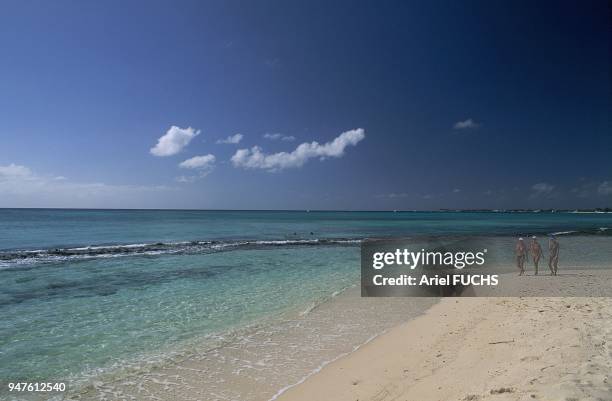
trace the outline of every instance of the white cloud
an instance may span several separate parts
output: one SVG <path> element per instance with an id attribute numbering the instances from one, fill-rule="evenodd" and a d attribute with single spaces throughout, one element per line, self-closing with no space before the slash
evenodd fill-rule
<path id="1" fill-rule="evenodd" d="M 216 159 L 214 155 L 210 154 L 199 156 L 193 157 L 182 162 L 179 165 L 180 168 L 191 169 L 197 171 L 197 175 L 187 176 L 180 176 L 175 179 L 179 182 L 186 183 L 193 182 L 200 178 L 203 178 L 210 174 L 214 168 Z"/>
<path id="2" fill-rule="evenodd" d="M 218 144 L 238 144 L 244 137 L 243 135 L 238 133 L 239 134 L 231 135 L 224 139 L 220 139 L 215 142 Z"/>
<path id="3" fill-rule="evenodd" d="M 599 185 L 597 189 L 598 193 L 604 195 L 608 195 L 612 194 L 612 181 L 604 181 Z"/>
<path id="4" fill-rule="evenodd" d="M 477 128 L 481 125 L 480 124 L 475 122 L 472 118 L 468 118 L 467 120 L 461 121 L 456 122 L 453 126 L 454 129 L 460 129 L 458 130 L 465 129 L 472 129 Z"/>
<path id="5" fill-rule="evenodd" d="M 205 155 L 193 157 L 184 161 L 179 164 L 179 167 L 192 169 L 211 168 L 214 164 L 216 159 L 214 155 L 210 154 Z"/>
<path id="6" fill-rule="evenodd" d="M 453 193 L 457 193 L 461 192 L 461 189 L 457 188 L 456 188 L 452 190 Z"/>
<path id="7" fill-rule="evenodd" d="M 50 174 L 46 175 L 37 174 L 25 166 L 13 164 L 0 167 L 0 207 L 159 207 L 176 196 L 174 194 L 167 199 L 162 199 L 162 193 L 171 194 L 176 189 L 167 186 L 115 185 L 96 182 L 91 183 L 75 182 L 63 177 Z"/>
<path id="8" fill-rule="evenodd" d="M 30 169 L 24 166 L 18 165 L 11 163 L 10 165 L 4 166 L 0 166 L 0 182 L 11 180 L 20 179 L 28 179 L 32 177 L 32 173 Z"/>
<path id="9" fill-rule="evenodd" d="M 265 154 L 260 147 L 256 146 L 249 149 L 240 149 L 232 156 L 231 160 L 234 166 L 250 169 L 264 169 L 270 171 L 275 171 L 287 168 L 300 167 L 306 163 L 310 158 L 317 158 L 324 159 L 330 157 L 342 157 L 347 146 L 354 146 L 366 137 L 363 129 L 359 128 L 344 132 L 333 140 L 322 145 L 315 141 L 308 143 L 302 143 L 292 152 L 282 152 L 271 154 Z"/>
<path id="10" fill-rule="evenodd" d="M 553 185 L 546 183 L 536 183 L 531 187 L 532 191 L 531 197 L 535 197 L 546 196 L 550 194 L 553 191 L 555 187 Z"/>
<path id="11" fill-rule="evenodd" d="M 266 139 L 273 140 L 290 141 L 294 141 L 296 138 L 294 136 L 288 135 L 290 136 L 283 135 L 279 133 L 267 133 L 262 136 Z"/>
<path id="12" fill-rule="evenodd" d="M 163 136 L 159 138 L 157 143 L 154 147 L 150 149 L 151 154 L 162 157 L 163 156 L 170 156 L 179 153 L 184 147 L 188 145 L 195 136 L 199 135 L 200 131 L 190 127 L 184 129 L 176 126 L 171 126 Z"/>

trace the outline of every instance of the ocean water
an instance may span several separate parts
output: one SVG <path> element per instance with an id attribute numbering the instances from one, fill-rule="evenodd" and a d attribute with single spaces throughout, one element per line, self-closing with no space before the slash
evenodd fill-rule
<path id="1" fill-rule="evenodd" d="M 104 394 L 110 399 L 151 389 L 162 391 L 170 385 L 160 385 L 160 377 L 189 377 L 184 371 L 197 372 L 194 380 L 212 376 L 204 399 L 270 399 L 278 390 L 293 383 L 317 367 L 431 305 L 432 300 L 360 300 L 353 289 L 359 278 L 359 243 L 363 238 L 403 236 L 418 239 L 428 236 L 483 237 L 497 252 L 499 265 L 511 264 L 513 240 L 518 235 L 561 233 L 562 262 L 571 267 L 608 267 L 612 258 L 611 238 L 612 214 L 545 213 L 387 212 L 332 212 L 0 209 L 0 399 L 46 399 L 41 395 L 16 396 L 5 391 L 7 381 L 68 381 L 71 394 L 84 398 Z"/>

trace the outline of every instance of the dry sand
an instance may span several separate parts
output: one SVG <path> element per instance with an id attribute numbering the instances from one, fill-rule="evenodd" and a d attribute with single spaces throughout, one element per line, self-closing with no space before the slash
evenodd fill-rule
<path id="1" fill-rule="evenodd" d="M 303 383 L 288 389 L 277 399 L 285 401 L 344 401 L 369 401 L 398 400 L 417 401 L 440 400 L 475 401 L 542 400 L 553 401 L 612 400 L 612 297 L 551 297 L 543 298 L 510 298 L 445 298 L 425 314 L 391 330 L 353 353 L 329 365 Z M 560 276 L 518 277 L 513 282 L 528 295 L 530 287 L 553 286 L 559 295 L 580 294 L 585 286 L 591 288 L 593 294 L 612 296 L 612 275 L 609 270 L 591 271 L 561 272 Z"/>

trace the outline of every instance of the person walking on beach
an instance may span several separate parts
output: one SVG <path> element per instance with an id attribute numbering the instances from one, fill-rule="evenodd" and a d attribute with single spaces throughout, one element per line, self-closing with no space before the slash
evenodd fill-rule
<path id="1" fill-rule="evenodd" d="M 526 256 L 526 254 L 527 250 L 522 237 L 520 238 L 519 238 L 515 248 L 516 258 L 517 262 L 517 266 L 519 270 L 519 276 L 524 274 L 524 267 Z"/>
<path id="2" fill-rule="evenodd" d="M 559 252 L 559 244 L 555 236 L 550 236 L 549 243 L 549 260 L 548 265 L 552 275 L 557 275 L 558 266 Z"/>
<path id="3" fill-rule="evenodd" d="M 540 259 L 542 256 L 542 249 L 538 241 L 537 242 L 537 237 L 534 235 L 532 238 L 530 245 L 530 249 L 533 260 L 535 267 L 535 275 L 538 275 L 538 267 Z"/>

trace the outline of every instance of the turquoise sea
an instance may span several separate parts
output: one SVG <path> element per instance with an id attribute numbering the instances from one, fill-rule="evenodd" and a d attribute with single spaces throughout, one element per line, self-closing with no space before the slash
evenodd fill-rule
<path id="1" fill-rule="evenodd" d="M 396 212 L 213 211 L 157 210 L 98 210 L 0 209 L 0 395 L 0 399 L 15 399 L 5 391 L 7 381 L 66 381 L 74 388 L 108 377 L 117 371 L 135 371 L 152 362 L 159 364 L 168 356 L 187 352 L 196 342 L 200 350 L 204 341 L 228 344 L 229 333 L 237 333 L 250 327 L 273 325 L 276 317 L 297 311 L 298 317 L 357 283 L 359 279 L 359 243 L 362 239 L 376 237 L 476 236 L 489 238 L 505 250 L 499 254 L 511 261 L 512 243 L 517 235 L 560 233 L 562 249 L 568 256 L 561 261 L 574 267 L 606 267 L 612 259 L 611 238 L 612 214 L 592 213 Z M 253 342 L 261 341 L 242 333 L 240 339 L 253 338 Z M 326 355 L 335 356 L 326 348 Z M 281 380 L 277 386 L 288 385 Z"/>

